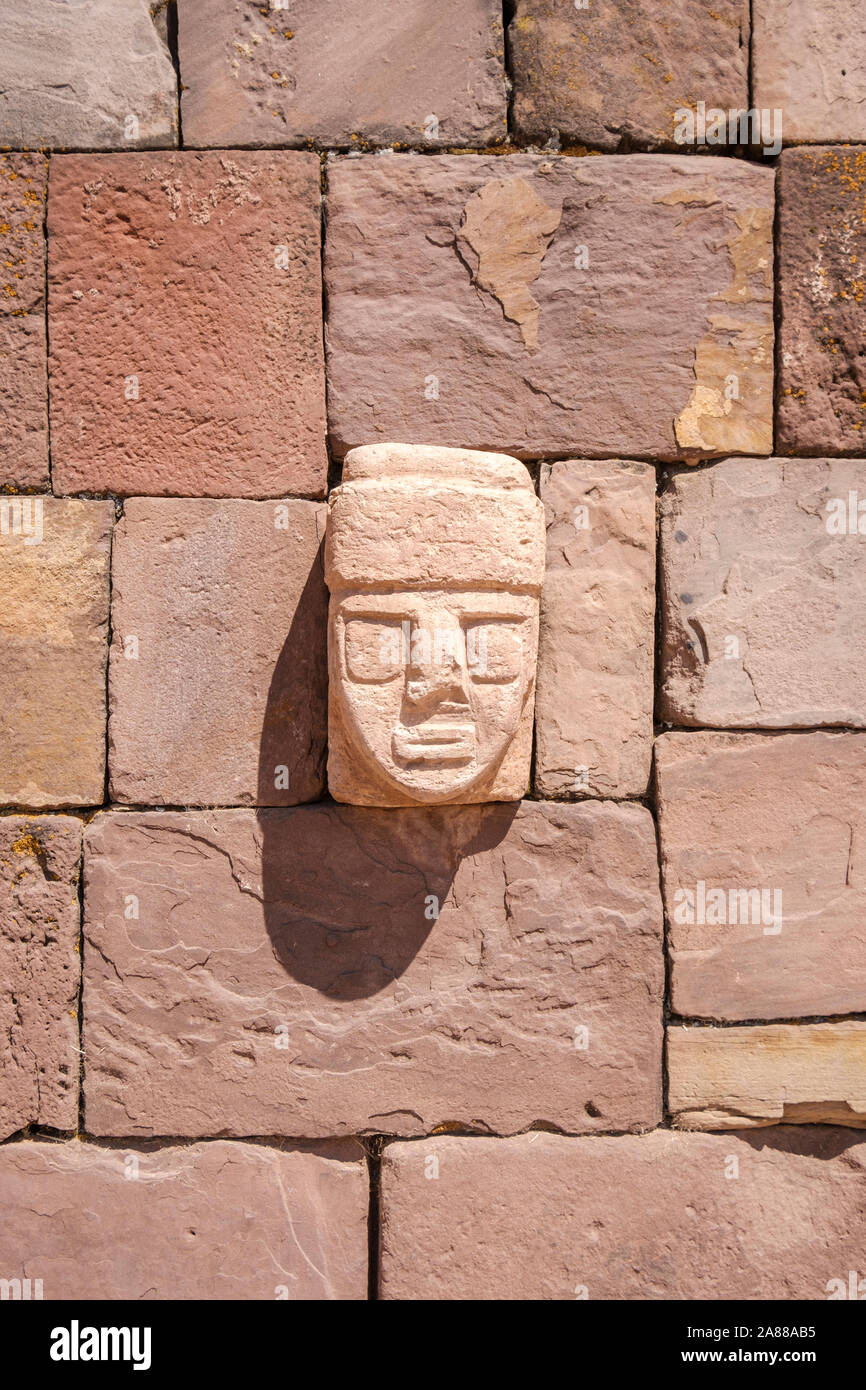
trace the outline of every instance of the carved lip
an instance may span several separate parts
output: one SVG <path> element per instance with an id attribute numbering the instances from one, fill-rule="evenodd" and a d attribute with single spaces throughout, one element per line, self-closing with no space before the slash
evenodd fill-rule
<path id="1" fill-rule="evenodd" d="M 393 734 L 393 751 L 399 757 L 410 761 L 431 760 L 463 761 L 471 757 L 474 751 L 475 729 L 473 723 L 463 722 L 431 721 L 414 726 L 411 730 L 404 728 Z"/>

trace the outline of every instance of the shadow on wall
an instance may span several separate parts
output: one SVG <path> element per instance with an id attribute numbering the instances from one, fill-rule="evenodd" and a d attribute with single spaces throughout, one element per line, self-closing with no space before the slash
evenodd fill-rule
<path id="1" fill-rule="evenodd" d="M 309 759 L 309 750 L 321 748 L 320 785 L 324 784 L 327 680 L 327 601 L 321 549 L 303 591 L 270 683 L 260 745 L 257 819 L 260 837 L 263 904 L 266 925 L 275 955 L 290 976 L 331 999 L 349 1001 L 375 996 L 401 977 L 435 927 L 461 861 L 500 845 L 515 817 L 519 803 L 399 810 L 382 810 L 339 805 L 329 799 L 312 804 L 280 807 L 274 769 L 286 763 L 287 731 L 299 767 Z M 310 709 L 298 708 L 298 690 L 310 690 Z"/>

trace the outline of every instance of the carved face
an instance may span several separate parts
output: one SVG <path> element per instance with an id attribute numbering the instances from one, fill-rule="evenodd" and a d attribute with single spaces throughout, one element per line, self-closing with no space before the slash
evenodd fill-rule
<path id="1" fill-rule="evenodd" d="M 446 802 L 463 793 L 499 763 L 516 730 L 533 685 L 538 639 L 538 598 L 507 591 L 433 590 L 382 592 L 357 590 L 342 594 L 334 604 L 331 623 L 332 671 L 336 674 L 343 725 L 360 758 L 376 765 L 371 770 L 420 802 Z"/>

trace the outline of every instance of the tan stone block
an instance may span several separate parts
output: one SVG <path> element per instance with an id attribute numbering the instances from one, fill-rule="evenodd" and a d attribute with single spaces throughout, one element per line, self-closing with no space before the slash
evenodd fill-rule
<path id="1" fill-rule="evenodd" d="M 667 1034 L 669 1105 L 676 1126 L 697 1129 L 732 1129 L 768 1126 L 781 1122 L 834 1124 L 855 1128 L 866 1128 L 866 1022 L 847 1021 L 836 1023 L 771 1024 L 751 1027 L 711 1028 L 668 1027 Z"/>
<path id="2" fill-rule="evenodd" d="M 785 142 L 866 140 L 866 110 L 863 103 L 866 90 L 866 44 L 860 0 L 768 0 L 753 0 L 752 50 L 754 69 L 753 103 L 758 108 L 781 109 Z"/>

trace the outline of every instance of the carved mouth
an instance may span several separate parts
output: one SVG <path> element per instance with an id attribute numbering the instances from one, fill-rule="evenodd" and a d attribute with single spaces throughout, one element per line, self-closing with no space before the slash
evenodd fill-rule
<path id="1" fill-rule="evenodd" d="M 393 733 L 393 751 L 395 756 L 406 762 L 465 762 L 470 760 L 474 754 L 475 734 L 474 724 L 465 722 L 450 722 L 433 720 L 410 728 L 403 726 Z"/>

